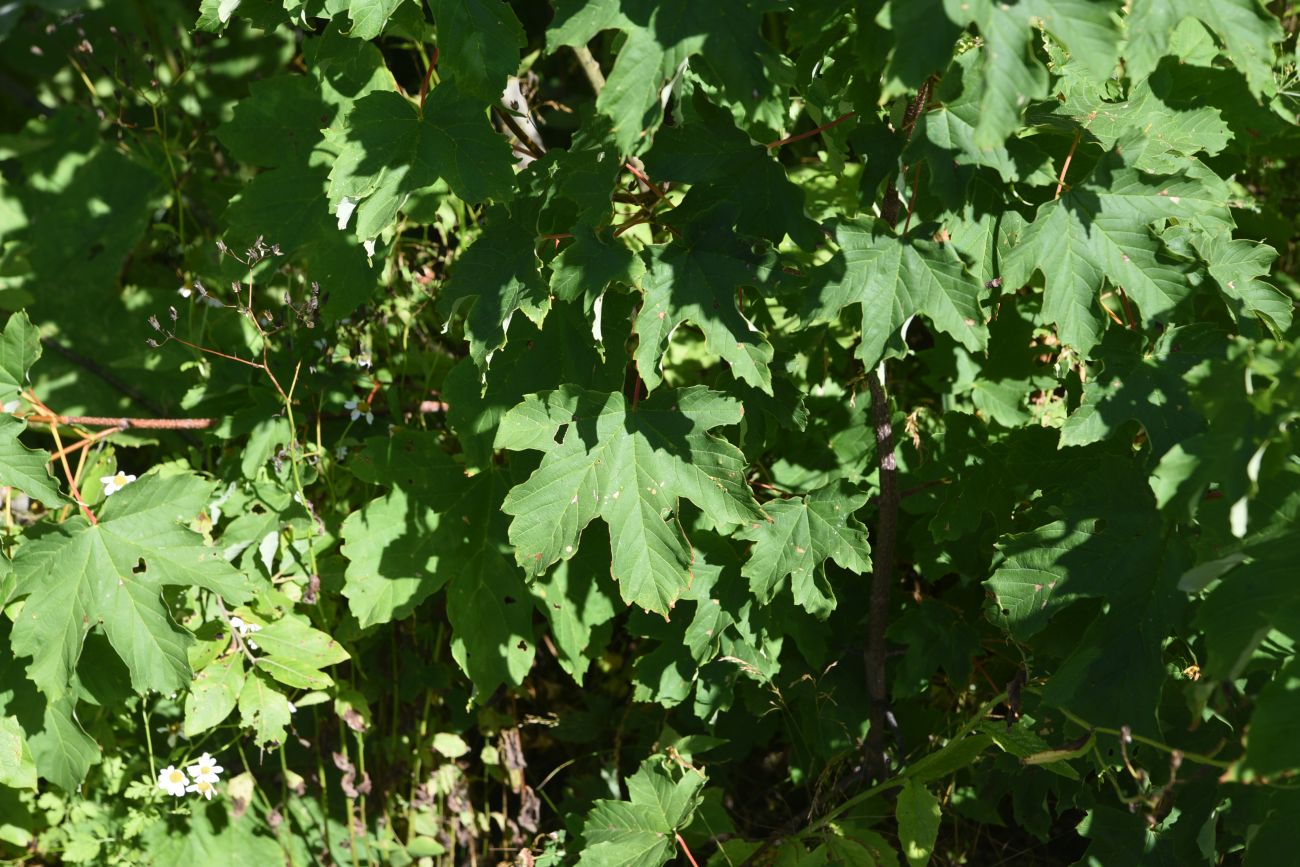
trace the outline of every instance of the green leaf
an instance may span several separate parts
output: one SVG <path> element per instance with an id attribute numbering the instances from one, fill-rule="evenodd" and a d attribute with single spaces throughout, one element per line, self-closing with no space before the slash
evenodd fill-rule
<path id="1" fill-rule="evenodd" d="M 0 785 L 16 788 L 24 788 L 35 789 L 37 785 L 37 769 L 24 732 L 16 717 L 3 715 L 0 719 Z"/>
<path id="2" fill-rule="evenodd" d="M 825 561 L 832 560 L 842 567 L 860 575 L 869 572 L 871 568 L 867 529 L 852 515 L 866 504 L 868 495 L 856 491 L 847 482 L 839 481 L 802 497 L 769 501 L 763 507 L 769 518 L 767 523 L 755 523 L 741 530 L 736 536 L 756 542 L 741 573 L 749 580 L 751 589 L 761 603 L 769 603 L 786 578 L 791 578 L 791 588 L 796 603 L 818 617 L 825 618 L 835 608 L 835 598 L 825 571 Z"/>
<path id="3" fill-rule="evenodd" d="M 597 800 L 583 823 L 583 836 L 587 844 L 582 850 L 578 867 L 661 867 L 676 853 L 675 833 L 687 824 L 701 802 L 701 791 L 706 779 L 698 772 L 686 769 L 676 781 L 665 771 L 657 760 L 652 758 L 643 763 L 638 772 L 626 780 L 630 801 Z"/>
<path id="4" fill-rule="evenodd" d="M 185 650 L 192 638 L 172 622 L 159 594 L 165 585 L 199 586 L 237 604 L 249 596 L 245 580 L 226 563 L 217 550 L 203 545 L 202 538 L 182 525 L 208 504 L 212 485 L 189 474 L 166 476 L 151 472 L 107 500 L 94 526 L 79 514 L 20 548 L 14 563 L 18 579 L 17 595 L 29 596 L 13 632 L 14 653 L 33 657 L 28 674 L 52 700 L 66 693 L 87 632 L 99 624 L 130 672 L 132 686 L 138 691 L 172 692 L 189 684 L 190 670 Z"/>
<path id="5" fill-rule="evenodd" d="M 448 574 L 439 571 L 439 516 L 432 508 L 416 500 L 403 490 L 395 490 L 348 516 L 342 526 L 343 554 L 349 559 L 343 592 L 350 609 L 362 628 L 407 618 L 422 601 L 435 592 L 446 582 Z"/>
<path id="6" fill-rule="evenodd" d="M 662 383 L 660 362 L 673 331 L 685 321 L 702 329 L 709 348 L 729 363 L 736 377 L 770 394 L 772 390 L 769 366 L 774 348 L 739 307 L 743 286 L 755 287 L 763 283 L 767 264 L 753 255 L 726 228 L 715 225 L 687 238 L 685 243 L 652 248 L 642 287 L 645 299 L 635 321 L 639 342 L 635 356 L 641 377 L 652 391 Z M 761 297 L 751 291 L 749 305 L 761 306 Z"/>
<path id="7" fill-rule="evenodd" d="M 1168 50 L 1171 32 L 1186 19 L 1194 17 L 1216 33 L 1222 41 L 1224 52 L 1246 77 L 1256 95 L 1271 95 L 1277 90 L 1273 74 L 1274 43 L 1282 41 L 1284 35 L 1279 21 L 1256 0 L 1143 0 L 1134 4 L 1126 22 L 1129 39 L 1125 52 L 1129 73 L 1135 80 L 1149 75 Z"/>
<path id="8" fill-rule="evenodd" d="M 435 0 L 431 6 L 438 32 L 440 72 L 459 86 L 462 91 L 487 103 L 499 103 L 508 77 L 516 72 L 520 62 L 520 50 L 527 45 L 523 29 L 510 6 L 502 0 Z"/>
<path id="9" fill-rule="evenodd" d="M 1090 176 L 1055 200 L 1043 204 L 1004 261 L 1003 278 L 1012 285 L 1023 285 L 1036 269 L 1045 276 L 1043 319 L 1056 325 L 1060 340 L 1086 355 L 1099 343 L 1105 319 L 1100 294 L 1105 279 L 1123 287 L 1148 319 L 1164 316 L 1179 306 L 1193 291 L 1189 266 L 1169 255 L 1149 225 L 1163 217 L 1192 218 L 1202 214 L 1219 215 L 1226 204 L 1213 189 L 1185 175 L 1149 178 L 1125 164 L 1123 154 L 1116 150 L 1103 159 Z"/>
<path id="10" fill-rule="evenodd" d="M 20 311 L 10 315 L 0 336 L 0 404 L 6 404 L 18 398 L 19 393 L 29 385 L 28 372 L 41 356 L 40 331 L 32 324 L 25 311 Z"/>
<path id="11" fill-rule="evenodd" d="M 349 0 L 347 5 L 349 21 L 352 25 L 348 35 L 359 40 L 369 40 L 379 36 L 388 20 L 405 0 Z"/>
<path id="12" fill-rule="evenodd" d="M 235 708 L 245 682 L 244 656 L 237 652 L 230 652 L 227 656 L 205 667 L 197 673 L 185 699 L 183 731 L 186 737 L 193 737 L 222 723 Z"/>
<path id="13" fill-rule="evenodd" d="M 622 8 L 617 0 L 565 0 L 556 4 L 556 15 L 547 34 L 547 45 L 552 51 L 561 46 L 586 46 L 601 30 L 618 29 L 627 35 L 596 101 L 597 109 L 612 122 L 614 138 L 622 154 L 638 150 L 662 121 L 661 89 L 675 81 L 692 57 L 710 48 L 702 61 L 719 81 L 725 94 L 751 119 L 768 109 L 772 94 L 768 70 L 773 51 L 761 37 L 757 10 L 747 3 L 724 7 L 681 0 L 669 0 L 651 7 L 633 6 Z"/>
<path id="14" fill-rule="evenodd" d="M 927 790 L 925 786 L 912 779 L 907 779 L 899 793 L 895 810 L 901 847 L 910 867 L 921 867 L 929 863 L 937 838 L 941 817 L 940 805 L 936 797 Z"/>
<path id="15" fill-rule="evenodd" d="M 98 743 L 83 730 L 75 715 L 76 702 L 70 695 L 48 703 L 44 709 L 42 730 L 28 735 L 28 745 L 34 757 L 39 775 L 70 793 L 75 792 L 81 785 L 90 767 L 101 761 L 101 749 Z"/>
<path id="16" fill-rule="evenodd" d="M 944 0 L 949 17 L 963 24 L 975 22 L 983 39 L 977 75 L 971 77 L 967 84 L 980 108 L 974 135 L 974 145 L 982 150 L 999 147 L 1020 125 L 1021 114 L 1029 102 L 1047 96 L 1048 72 L 1034 56 L 1031 43 L 1032 34 L 1029 3 L 1009 4 L 986 0 L 963 2 Z"/>
<path id="17" fill-rule="evenodd" d="M 349 654 L 339 643 L 327 634 L 313 628 L 303 620 L 292 616 L 286 616 L 267 625 L 255 634 L 260 653 L 257 658 L 257 667 L 287 686 L 306 689 L 322 689 L 333 684 L 333 680 L 319 669 L 348 660 Z"/>
<path id="18" fill-rule="evenodd" d="M 524 220 L 512 219 L 504 207 L 489 208 L 486 217 L 487 228 L 456 263 L 449 283 L 440 300 L 441 308 L 449 314 L 466 301 L 472 304 L 466 317 L 465 332 L 470 344 L 470 354 L 481 370 L 488 367 L 493 354 L 505 345 L 511 319 L 516 311 L 521 311 L 540 328 L 551 306 L 550 292 L 535 250 L 537 231 Z"/>
<path id="19" fill-rule="evenodd" d="M 18 437 L 26 428 L 26 422 L 4 413 L 0 418 L 0 485 L 13 486 L 50 507 L 56 507 L 66 502 L 50 470 L 50 455 L 47 451 L 29 449 L 19 441 Z"/>
<path id="20" fill-rule="evenodd" d="M 513 517 L 509 533 L 518 563 L 531 575 L 540 574 L 558 560 L 570 558 L 577 549 L 582 531 L 597 515 L 608 525 L 613 558 L 612 571 L 625 601 L 665 615 L 690 582 L 691 546 L 677 520 L 678 498 L 685 497 L 721 525 L 764 519 L 744 479 L 745 458 L 735 446 L 708 431 L 741 421 L 740 403 L 703 387 L 660 391 L 630 407 L 620 393 L 602 394 L 567 385 L 556 391 L 532 397 L 503 417 L 496 446 L 513 450 L 539 450 L 546 453 L 539 468 L 522 484 L 512 489 L 502 508 Z"/>
<path id="21" fill-rule="evenodd" d="M 356 206 L 355 235 L 362 240 L 372 239 L 394 222 L 410 194 L 444 178 L 456 195 L 469 202 L 508 198 L 514 185 L 509 144 L 492 127 L 481 102 L 460 92 L 454 84 L 446 83 L 431 89 L 422 107 L 395 93 L 377 91 L 357 100 L 348 115 L 342 148 L 330 172 L 329 199 L 332 211 L 340 215 L 340 225 L 348 222 L 345 207 Z"/>
<path id="22" fill-rule="evenodd" d="M 693 185 L 676 214 L 721 201 L 728 203 L 737 232 L 779 243 L 787 234 L 800 246 L 810 250 L 822 239 L 818 227 L 804 213 L 804 192 L 788 178 L 785 170 L 769 149 L 757 143 L 738 128 L 729 112 L 715 106 L 698 92 L 693 103 L 695 121 L 662 130 L 645 159 L 646 169 L 652 179 L 685 182 Z"/>
<path id="23" fill-rule="evenodd" d="M 258 671 L 247 676 L 240 692 L 238 702 L 241 718 L 241 724 L 254 730 L 255 743 L 260 746 L 285 744 L 286 730 L 292 718 L 288 700 L 269 679 Z"/>
<path id="24" fill-rule="evenodd" d="M 815 270 L 812 278 L 816 293 L 811 293 L 803 316 L 814 323 L 834 321 L 843 307 L 859 303 L 862 313 L 861 342 L 856 353 L 868 368 L 874 367 L 900 337 L 899 333 L 908 319 L 917 313 L 926 315 L 939 330 L 948 333 L 971 351 L 983 349 L 988 338 L 980 303 L 987 290 L 970 274 L 952 247 L 928 241 L 896 237 L 877 220 L 858 219 L 839 223 L 834 231 L 839 252 L 827 263 Z"/>
<path id="25" fill-rule="evenodd" d="M 478 700 L 487 701 L 501 684 L 519 685 L 532 667 L 535 651 L 530 594 L 517 569 L 512 566 L 501 543 L 505 536 L 501 502 L 507 485 L 499 472 L 481 472 L 449 501 L 443 521 L 451 538 L 445 543 L 448 561 L 455 564 L 447 592 L 447 614 L 452 626 L 451 654 L 473 684 Z"/>

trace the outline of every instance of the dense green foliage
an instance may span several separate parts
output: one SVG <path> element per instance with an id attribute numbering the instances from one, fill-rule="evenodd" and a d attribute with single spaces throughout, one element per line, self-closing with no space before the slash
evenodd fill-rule
<path id="1" fill-rule="evenodd" d="M 1300 86 L 1296 5 L 1278 0 L 330 0 L 25 0 L 0 5 L 0 430 L 0 857 L 28 863 L 562 865 L 1289 864 L 1300 845 L 1300 531 L 1300 325 L 1295 324 Z"/>

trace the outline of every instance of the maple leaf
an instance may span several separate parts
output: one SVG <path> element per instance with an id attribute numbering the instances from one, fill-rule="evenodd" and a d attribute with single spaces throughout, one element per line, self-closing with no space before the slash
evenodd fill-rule
<path id="1" fill-rule="evenodd" d="M 1090 175 L 1059 198 L 1043 204 L 1004 260 L 1003 279 L 1013 285 L 1023 285 L 1035 269 L 1044 274 L 1045 286 L 1042 319 L 1056 324 L 1060 340 L 1086 355 L 1098 344 L 1105 323 L 1099 295 L 1105 280 L 1123 287 L 1148 319 L 1162 316 L 1175 308 L 1193 292 L 1192 266 L 1168 254 L 1150 224 L 1163 217 L 1227 219 L 1226 202 L 1217 187 L 1187 175 L 1149 177 L 1128 165 L 1123 144 L 1106 155 Z"/>
<path id="2" fill-rule="evenodd" d="M 583 823 L 583 836 L 586 843 L 578 867 L 660 867 L 676 853 L 674 838 L 678 829 L 685 826 L 701 803 L 701 790 L 706 780 L 702 773 L 689 769 L 676 781 L 651 759 L 644 762 L 637 773 L 627 779 L 629 801 L 597 800 Z"/>
<path id="3" fill-rule="evenodd" d="M 496 441 L 497 448 L 544 451 L 542 463 L 526 481 L 511 490 L 502 508 L 513 517 L 508 534 L 518 562 L 530 574 L 541 574 L 554 563 L 574 555 L 583 529 L 598 516 L 608 525 L 613 556 L 612 571 L 625 601 L 665 615 L 689 583 L 692 549 L 676 518 L 679 498 L 685 497 L 722 525 L 765 519 L 744 479 L 745 457 L 734 445 L 708 432 L 718 426 L 738 424 L 742 415 L 740 402 L 703 387 L 659 391 L 632 407 L 621 394 L 592 392 L 575 386 L 563 386 L 557 390 L 530 397 L 503 417 Z"/>
<path id="4" fill-rule="evenodd" d="M 925 314 L 939 330 L 947 332 L 970 350 L 983 349 L 988 337 L 980 302 L 987 290 L 972 276 L 951 246 L 893 235 L 882 221 L 862 218 L 840 222 L 834 230 L 839 254 L 813 272 L 812 281 L 817 293 L 811 293 L 803 316 L 811 322 L 834 321 L 842 308 L 855 303 L 861 305 L 862 319 L 861 340 L 857 353 L 867 367 L 872 367 L 885 355 L 891 341 L 895 341 L 907 320 L 915 314 Z"/>
<path id="5" fill-rule="evenodd" d="M 842 567 L 860 575 L 871 569 L 866 527 L 852 516 L 868 499 L 868 495 L 856 491 L 846 482 L 838 481 L 802 497 L 769 501 L 762 506 L 771 520 L 765 523 L 754 523 L 740 531 L 736 536 L 756 542 L 742 571 L 760 602 L 769 603 L 786 577 L 790 577 L 794 600 L 809 612 L 824 618 L 835 608 L 835 599 L 825 572 L 825 561 L 831 559 Z"/>
<path id="6" fill-rule="evenodd" d="M 445 83 L 431 90 L 422 106 L 394 92 L 377 91 L 357 100 L 347 116 L 347 136 L 330 173 L 330 203 L 336 214 L 345 199 L 356 204 L 356 236 L 363 240 L 374 238 L 393 221 L 411 193 L 444 178 L 455 194 L 469 203 L 510 197 L 514 184 L 510 148 L 505 139 L 492 128 L 480 100 L 462 93 L 454 84 Z"/>
<path id="7" fill-rule="evenodd" d="M 191 675 L 185 649 L 193 639 L 174 624 L 159 594 L 165 585 L 195 586 L 214 592 L 235 604 L 250 596 L 245 579 L 222 558 L 218 550 L 204 546 L 201 537 L 182 525 L 208 503 L 212 486 L 194 475 L 163 476 L 155 472 L 146 475 L 106 501 L 95 525 L 79 514 L 20 548 L 13 563 L 19 580 L 15 595 L 28 597 L 13 633 L 13 651 L 33 658 L 27 673 L 51 700 L 66 693 L 88 631 L 99 626 L 130 672 L 131 685 L 141 694 L 147 690 L 168 693 L 187 686 Z"/>

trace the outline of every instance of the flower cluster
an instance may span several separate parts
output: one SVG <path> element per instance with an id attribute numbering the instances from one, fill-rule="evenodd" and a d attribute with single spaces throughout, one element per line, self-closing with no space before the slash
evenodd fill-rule
<path id="1" fill-rule="evenodd" d="M 219 776 L 224 770 L 211 755 L 205 752 L 196 762 L 184 770 L 170 765 L 159 772 L 157 786 L 174 797 L 182 797 L 187 793 L 197 793 L 207 799 L 211 799 L 216 790 L 215 785 L 219 780 Z"/>

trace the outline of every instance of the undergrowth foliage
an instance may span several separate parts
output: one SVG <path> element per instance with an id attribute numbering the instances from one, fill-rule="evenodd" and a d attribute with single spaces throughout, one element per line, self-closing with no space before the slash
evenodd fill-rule
<path id="1" fill-rule="evenodd" d="M 1300 9 L 1284 0 L 552 0 L 213 0 L 146 3 L 23 0 L 0 9 L 0 474 L 4 511 L 0 594 L 0 856 L 25 863 L 561 865 L 1285 864 L 1295 860 L 1300 804 L 1300 591 L 1296 239 Z"/>

